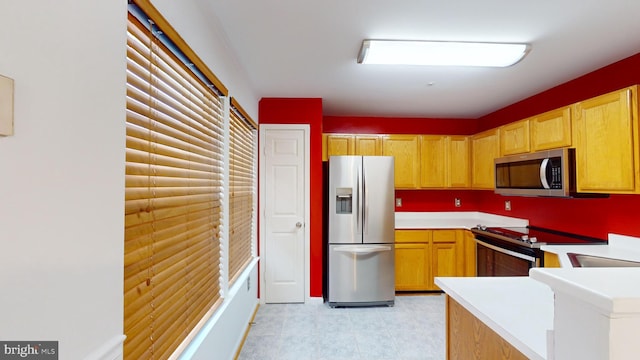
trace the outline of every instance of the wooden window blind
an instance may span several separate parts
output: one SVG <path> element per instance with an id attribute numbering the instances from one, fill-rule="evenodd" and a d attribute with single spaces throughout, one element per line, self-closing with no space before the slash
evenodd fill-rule
<path id="1" fill-rule="evenodd" d="M 229 176 L 229 276 L 230 284 L 234 282 L 253 258 L 253 247 L 255 235 L 255 202 L 257 151 L 257 134 L 254 125 L 241 114 L 237 107 L 233 106 L 230 112 Z M 236 102 L 232 100 L 232 106 Z"/>
<path id="2" fill-rule="evenodd" d="M 209 86 L 204 84 L 183 62 L 158 39 L 157 28 L 152 24 L 141 22 L 129 12 L 127 39 L 127 58 L 125 218 L 124 327 L 127 338 L 124 345 L 124 359 L 166 359 L 174 352 L 207 312 L 220 302 L 220 231 L 224 132 L 221 99 Z"/>

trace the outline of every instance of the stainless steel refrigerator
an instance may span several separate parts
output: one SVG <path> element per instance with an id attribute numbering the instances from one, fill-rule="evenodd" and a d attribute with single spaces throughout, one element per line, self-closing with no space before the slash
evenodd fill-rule
<path id="1" fill-rule="evenodd" d="M 389 156 L 333 156 L 329 158 L 328 205 L 328 302 L 331 307 L 342 306 L 354 306 L 393 305 L 395 298 L 395 260 L 394 237 L 395 220 L 394 195 L 394 158 Z"/>

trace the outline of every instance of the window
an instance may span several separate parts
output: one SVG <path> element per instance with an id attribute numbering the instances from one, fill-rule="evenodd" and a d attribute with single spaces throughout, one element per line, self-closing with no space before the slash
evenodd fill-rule
<path id="1" fill-rule="evenodd" d="M 229 278 L 232 283 L 240 274 L 253 258 L 254 252 L 252 248 L 255 232 L 256 171 L 255 167 L 257 154 L 256 146 L 257 136 L 255 125 L 242 115 L 241 108 L 232 100 L 232 110 L 230 114 L 229 177 L 229 217 L 230 223 L 229 230 Z"/>
<path id="2" fill-rule="evenodd" d="M 192 67 L 185 66 L 183 55 L 170 48 L 155 24 L 134 11 L 129 13 L 127 37 L 127 113 L 125 203 L 124 327 L 126 336 L 124 355 L 126 359 L 168 358 L 205 316 L 221 300 L 220 289 L 221 217 L 224 165 L 224 139 L 222 95 Z"/>

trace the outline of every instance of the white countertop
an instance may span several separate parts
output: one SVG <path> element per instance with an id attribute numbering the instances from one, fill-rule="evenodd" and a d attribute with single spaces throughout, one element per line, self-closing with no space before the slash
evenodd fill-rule
<path id="1" fill-rule="evenodd" d="M 395 229 L 445 229 L 450 228 L 469 229 L 480 224 L 492 227 L 523 227 L 528 225 L 528 220 L 524 219 L 503 216 L 480 212 L 395 212 Z"/>
<path id="2" fill-rule="evenodd" d="M 545 245 L 541 246 L 541 250 L 548 252 L 557 254 L 559 258 L 562 267 L 571 268 L 572 266 L 566 253 L 574 253 L 633 261 L 640 261 L 640 238 L 616 234 L 608 234 L 608 245 Z"/>
<path id="3" fill-rule="evenodd" d="M 640 287 L 634 284 L 640 284 L 640 268 L 573 268 L 565 253 L 569 252 L 636 261 L 640 261 L 640 238 L 609 233 L 609 245 L 544 245 L 541 250 L 558 253 L 563 268 L 531 268 L 529 277 L 512 277 L 436 278 L 436 284 L 480 320 L 529 358 L 534 359 L 547 359 L 547 332 L 554 328 L 554 293 L 567 294 L 580 302 L 588 303 L 605 316 L 612 318 L 634 316 L 640 315 Z"/>
<path id="4" fill-rule="evenodd" d="M 497 277 L 457 278 L 437 277 L 435 281 L 439 287 L 489 327 L 530 359 L 547 359 L 547 330 L 553 329 L 553 310 L 554 306 L 553 293 L 548 286 L 529 277 Z"/>
<path id="5" fill-rule="evenodd" d="M 640 268 L 538 268 L 530 270 L 530 277 L 548 285 L 556 292 L 562 292 L 573 296 L 596 307 L 607 316 L 614 314 L 640 314 L 640 287 L 636 285 L 640 283 Z"/>

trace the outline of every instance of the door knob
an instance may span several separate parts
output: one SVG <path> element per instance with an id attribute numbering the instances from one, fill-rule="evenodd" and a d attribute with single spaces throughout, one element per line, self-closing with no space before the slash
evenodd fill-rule
<path id="1" fill-rule="evenodd" d="M 296 228 L 301 228 L 302 227 L 302 223 L 300 222 L 298 222 L 295 224 Z"/>

